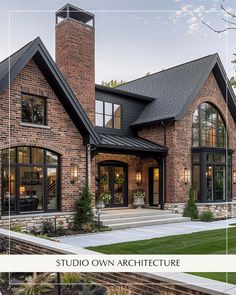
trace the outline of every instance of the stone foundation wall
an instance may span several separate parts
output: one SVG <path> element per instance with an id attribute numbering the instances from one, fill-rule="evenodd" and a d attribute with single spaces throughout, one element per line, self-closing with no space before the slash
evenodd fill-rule
<path id="1" fill-rule="evenodd" d="M 186 203 L 165 203 L 164 205 L 164 209 L 167 210 L 171 211 L 171 213 L 176 214 L 183 214 L 184 208 L 186 207 Z"/>
<path id="2" fill-rule="evenodd" d="M 221 218 L 219 219 L 227 218 L 231 218 L 236 217 L 236 202 L 231 202 L 227 204 L 225 203 L 197 203 L 197 208 L 198 206 L 199 213 L 209 210 L 213 212 L 216 218 Z M 165 206 L 165 210 L 170 210 L 171 212 L 172 213 L 183 214 L 184 209 L 186 205 L 186 203 L 166 203 Z"/>
<path id="3" fill-rule="evenodd" d="M 207 204 L 197 204 L 197 205 L 199 212 L 200 213 L 206 211 L 210 210 L 209 211 L 213 212 L 216 218 L 231 218 L 236 217 L 236 202 L 227 204 L 223 203 Z"/>
<path id="4" fill-rule="evenodd" d="M 21 215 L 17 216 L 13 216 L 9 218 L 6 216 L 2 216 L 0 220 L 0 227 L 3 228 L 10 229 L 8 228 L 20 227 L 23 232 L 29 232 L 32 230 L 37 230 L 35 231 L 42 229 L 43 223 L 43 221 L 50 220 L 54 223 L 56 227 L 70 228 L 73 224 L 74 213 L 55 213 L 53 214 L 32 214 L 23 216 Z"/>

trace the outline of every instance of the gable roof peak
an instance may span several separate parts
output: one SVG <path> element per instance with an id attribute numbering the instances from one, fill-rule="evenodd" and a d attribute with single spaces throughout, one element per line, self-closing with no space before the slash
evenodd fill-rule
<path id="1" fill-rule="evenodd" d="M 213 54 L 196 59 L 153 74 L 145 77 L 134 80 L 122 85 L 118 86 L 117 89 L 132 92 L 141 95 L 145 95 L 156 98 L 154 101 L 147 105 L 137 120 L 132 125 L 136 127 L 146 125 L 157 123 L 162 121 L 181 120 L 187 112 L 188 107 L 195 98 L 212 71 L 214 75 L 225 99 L 228 97 L 229 107 L 232 115 L 236 122 L 236 102 L 235 95 L 230 84 L 218 53 Z"/>

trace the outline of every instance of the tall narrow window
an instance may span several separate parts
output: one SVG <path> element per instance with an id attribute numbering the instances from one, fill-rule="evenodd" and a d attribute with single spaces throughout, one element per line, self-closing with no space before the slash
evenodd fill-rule
<path id="1" fill-rule="evenodd" d="M 22 98 L 22 122 L 26 123 L 30 123 L 40 125 L 46 125 L 46 99 L 42 97 L 33 96 L 29 95 L 23 95 Z"/>
<path id="2" fill-rule="evenodd" d="M 227 148 L 227 135 L 225 123 L 219 111 L 211 103 L 204 102 L 194 111 L 192 122 L 192 185 L 196 200 L 202 202 L 221 202 L 232 199 L 232 155 L 233 151 Z"/>
<path id="3" fill-rule="evenodd" d="M 122 116 L 122 112 L 121 105 L 119 104 L 114 104 L 114 103 L 97 100 L 96 101 L 96 126 L 99 127 L 121 129 Z"/>

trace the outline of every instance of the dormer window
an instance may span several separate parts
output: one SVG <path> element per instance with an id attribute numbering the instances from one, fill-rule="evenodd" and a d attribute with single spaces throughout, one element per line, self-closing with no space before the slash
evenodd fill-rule
<path id="1" fill-rule="evenodd" d="M 122 105 L 109 102 L 102 101 L 100 100 L 96 100 L 96 126 L 99 127 L 108 128 L 121 129 L 121 106 Z"/>
<path id="2" fill-rule="evenodd" d="M 30 95 L 26 94 L 28 95 L 22 95 L 22 103 L 21 101 L 22 109 L 22 122 L 25 123 L 40 125 L 46 125 L 46 99 L 43 97 L 36 96 Z"/>

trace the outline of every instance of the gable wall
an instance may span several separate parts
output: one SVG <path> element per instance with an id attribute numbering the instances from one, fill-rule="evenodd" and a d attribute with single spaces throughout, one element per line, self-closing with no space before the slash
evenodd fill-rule
<path id="1" fill-rule="evenodd" d="M 176 203 L 174 202 L 182 203 L 187 201 L 188 191 L 191 184 L 185 185 L 183 181 L 183 172 L 185 167 L 191 171 L 191 155 L 192 133 L 191 127 L 192 125 L 192 116 L 197 107 L 203 102 L 209 102 L 215 105 L 220 111 L 224 118 L 226 118 L 226 123 L 228 127 L 229 141 L 229 149 L 236 150 L 236 125 L 229 111 L 213 74 L 211 73 L 201 90 L 189 108 L 183 120 L 166 124 L 166 132 L 168 153 L 166 161 L 166 202 L 169 203 Z M 148 127 L 146 127 L 139 130 L 139 136 L 153 141 L 160 144 L 164 144 L 164 129 L 159 125 Z M 236 169 L 236 155 L 234 152 L 232 157 L 233 165 L 232 171 Z M 233 198 L 236 199 L 236 185 L 232 184 L 233 192 Z"/>
<path id="2" fill-rule="evenodd" d="M 10 98 L 8 88 L 0 95 L 0 150 L 7 148 L 9 146 L 19 146 L 21 145 L 36 146 L 52 150 L 60 154 L 61 158 L 61 207 L 62 211 L 73 211 L 75 198 L 77 198 L 82 186 L 82 182 L 86 175 L 86 149 L 83 145 L 83 139 L 78 130 L 73 123 L 44 77 L 36 65 L 32 59 L 25 67 L 12 83 L 10 87 Z M 27 127 L 21 126 L 21 91 L 31 94 L 43 95 L 47 97 L 47 111 L 48 129 Z M 70 179 L 70 166 L 72 162 L 78 165 L 80 178 L 75 184 L 71 184 Z M 10 99 L 10 112 L 11 116 L 10 125 L 10 144 L 9 141 L 9 97 Z M 1 179 L 1 170 L 0 177 Z"/>

